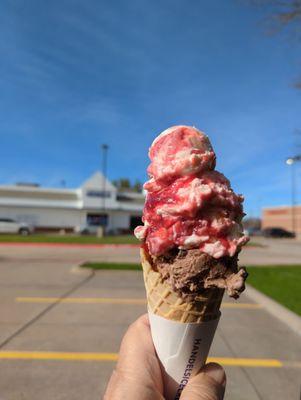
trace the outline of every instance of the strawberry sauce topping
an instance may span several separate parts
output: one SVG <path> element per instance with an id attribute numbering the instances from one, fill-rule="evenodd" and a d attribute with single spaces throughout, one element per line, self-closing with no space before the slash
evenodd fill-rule
<path id="1" fill-rule="evenodd" d="M 209 140 L 207 136 L 193 127 L 177 126 L 168 129 L 156 138 L 149 151 L 151 163 L 148 169 L 150 180 L 143 186 L 148 191 L 143 214 L 144 226 L 140 226 L 135 229 L 135 234 L 138 239 L 142 240 L 152 255 L 157 256 L 162 255 L 174 248 L 185 249 L 197 248 L 215 258 L 227 256 L 233 256 L 248 239 L 243 233 L 241 223 L 243 212 L 242 204 L 243 197 L 234 193 L 227 178 L 222 174 L 214 170 L 215 166 L 215 155 Z"/>

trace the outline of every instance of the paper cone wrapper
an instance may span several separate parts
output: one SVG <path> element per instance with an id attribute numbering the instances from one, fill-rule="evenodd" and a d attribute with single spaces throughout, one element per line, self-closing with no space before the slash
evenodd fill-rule
<path id="1" fill-rule="evenodd" d="M 153 341 L 157 354 L 162 366 L 164 381 L 165 399 L 170 400 L 179 399 L 182 391 L 188 382 L 189 378 L 197 374 L 206 361 L 209 351 L 220 317 L 219 310 L 224 290 L 220 289 L 207 289 L 202 296 L 198 296 L 193 302 L 187 302 L 171 289 L 167 282 L 162 280 L 161 275 L 152 268 L 151 261 L 145 251 L 141 249 L 141 257 L 147 297 L 149 316 Z"/>
<path id="2" fill-rule="evenodd" d="M 161 317 L 149 312 L 149 316 L 153 341 L 158 356 L 163 367 L 163 371 L 165 396 L 166 400 L 174 400 L 179 399 L 182 391 L 188 382 L 189 378 L 197 374 L 206 361 L 209 351 L 219 320 L 219 318 L 210 321 L 198 323 L 181 323 Z"/>

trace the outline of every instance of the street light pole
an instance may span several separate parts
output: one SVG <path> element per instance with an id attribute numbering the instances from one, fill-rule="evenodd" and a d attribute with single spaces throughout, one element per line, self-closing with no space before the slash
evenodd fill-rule
<path id="1" fill-rule="evenodd" d="M 297 226 L 296 215 L 296 208 L 295 210 L 296 202 L 296 194 L 297 190 L 296 183 L 296 174 L 295 165 L 294 167 L 295 162 L 301 161 L 301 155 L 296 155 L 298 156 L 291 157 L 286 160 L 287 165 L 291 165 L 291 220 L 292 232 L 296 235 Z"/>
<path id="2" fill-rule="evenodd" d="M 296 188 L 295 169 L 295 164 L 294 161 L 291 165 L 291 206 L 292 226 L 292 231 L 295 235 L 296 233 L 296 211 L 295 207 L 296 203 Z"/>
<path id="3" fill-rule="evenodd" d="M 102 195 L 103 193 L 102 200 L 102 206 L 103 212 L 105 212 L 106 206 L 106 183 L 107 165 L 107 154 L 109 146 L 107 144 L 103 144 L 101 145 L 102 155 L 102 171 L 103 175 L 102 190 Z M 105 226 L 105 222 L 103 225 Z"/>

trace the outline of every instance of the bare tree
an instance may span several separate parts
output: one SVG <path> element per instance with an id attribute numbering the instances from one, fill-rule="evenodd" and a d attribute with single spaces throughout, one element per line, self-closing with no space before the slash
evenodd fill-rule
<path id="1" fill-rule="evenodd" d="M 275 34 L 285 29 L 294 35 L 296 40 L 301 40 L 301 0 L 248 0 L 252 5 L 260 7 L 264 7 L 267 11 L 268 15 L 265 21 L 269 34 Z M 294 83 L 294 88 L 301 90 L 301 78 Z"/>
<path id="2" fill-rule="evenodd" d="M 289 24 L 295 23 L 299 25 L 298 30 L 300 29 L 301 17 L 301 0 L 250 0 L 251 4 L 258 6 L 266 6 L 271 8 L 271 15 L 270 19 L 278 26 L 278 29 L 286 26 Z"/>
<path id="3" fill-rule="evenodd" d="M 115 180 L 112 182 L 116 188 L 120 191 L 126 191 L 139 192 L 137 193 L 142 192 L 143 187 L 142 183 L 138 180 L 137 180 L 133 183 L 127 178 L 120 178 L 116 180 Z"/>

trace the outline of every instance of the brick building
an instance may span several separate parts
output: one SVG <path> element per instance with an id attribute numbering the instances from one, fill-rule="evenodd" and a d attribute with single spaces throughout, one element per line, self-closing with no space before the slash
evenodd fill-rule
<path id="1" fill-rule="evenodd" d="M 289 231 L 294 231 L 293 224 L 293 213 L 295 217 L 295 231 L 298 236 L 301 236 L 301 205 L 296 205 L 293 211 L 291 206 L 286 206 L 272 207 L 264 208 L 262 211 L 262 228 L 279 227 L 283 228 Z"/>

